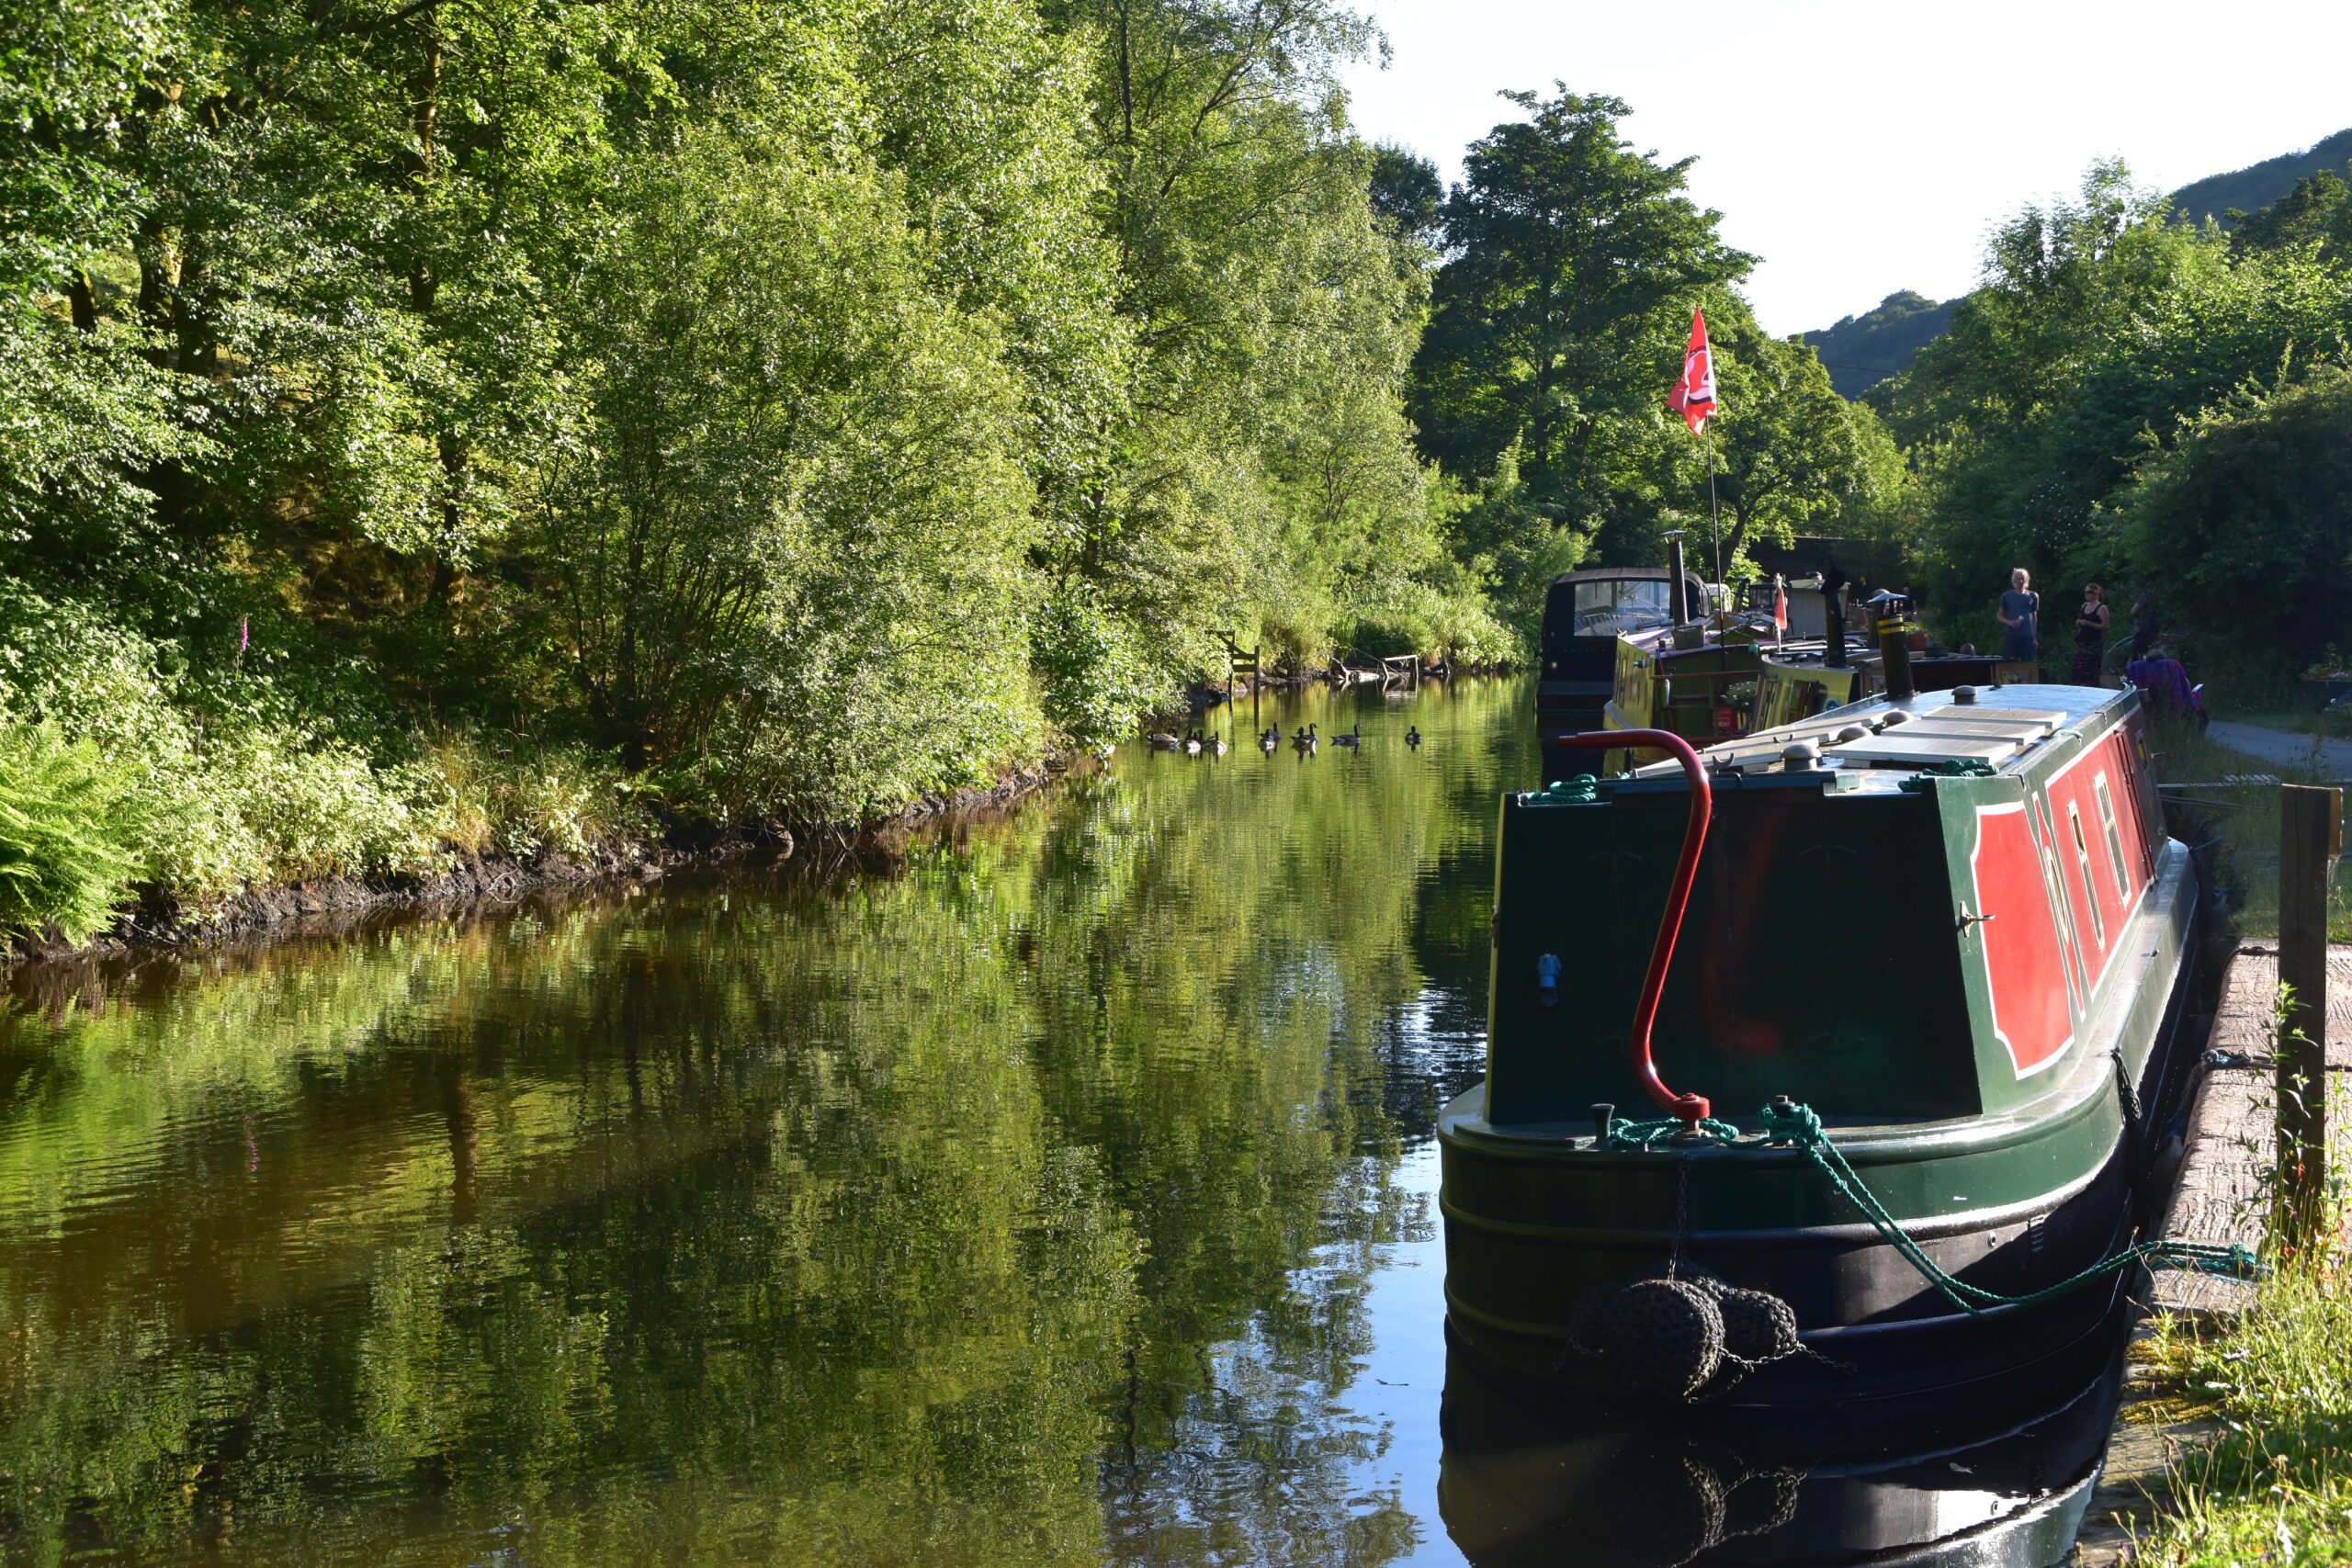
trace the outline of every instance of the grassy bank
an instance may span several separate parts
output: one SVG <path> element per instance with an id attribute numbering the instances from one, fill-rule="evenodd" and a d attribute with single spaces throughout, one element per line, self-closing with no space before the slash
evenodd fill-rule
<path id="1" fill-rule="evenodd" d="M 2132 1562 L 2181 1568 L 2225 1564 L 2314 1564 L 2352 1561 L 2352 1282 L 2346 1280 L 2340 1246 L 2329 1257 L 2283 1269 L 2264 1285 L 2254 1308 L 2233 1328 L 2200 1339 L 2184 1328 L 2169 1326 L 2155 1337 L 2156 1363 L 2171 1380 L 2182 1411 L 2219 1424 L 2212 1442 L 2183 1456 L 2166 1479 L 2153 1529 L 2139 1542 Z"/>
<path id="2" fill-rule="evenodd" d="M 2147 1346 L 2149 1359 L 2168 1391 L 2168 1416 L 2209 1428 L 2211 1438 L 2180 1455 L 2155 1491 L 2156 1516 L 2129 1561 L 2165 1568 L 2208 1568 L 2253 1563 L 2295 1565 L 2352 1562 L 2352 1278 L 2347 1278 L 2346 1235 L 2341 1222 L 2323 1249 L 2303 1258 L 2285 1259 L 2236 1323 L 2202 1333 L 2185 1322 L 2163 1320 Z"/>

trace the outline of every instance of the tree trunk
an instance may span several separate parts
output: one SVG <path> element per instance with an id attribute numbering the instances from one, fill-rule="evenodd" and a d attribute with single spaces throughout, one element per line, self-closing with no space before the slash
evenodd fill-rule
<path id="1" fill-rule="evenodd" d="M 93 284 L 86 271 L 76 269 L 69 288 L 69 299 L 74 324 L 83 333 L 95 333 L 97 317 Z"/>

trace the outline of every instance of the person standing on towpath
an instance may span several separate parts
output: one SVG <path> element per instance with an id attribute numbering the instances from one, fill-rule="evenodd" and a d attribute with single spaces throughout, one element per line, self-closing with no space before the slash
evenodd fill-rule
<path id="1" fill-rule="evenodd" d="M 2071 677 L 2073 683 L 2090 687 L 2101 684 L 2105 642 L 2111 617 L 2101 585 L 2093 582 L 2085 588 L 2085 598 L 2076 620 L 2076 647 Z"/>
<path id="2" fill-rule="evenodd" d="M 2003 659 L 2012 661 L 2035 661 L 2037 657 L 2039 595 L 2030 590 L 2030 573 L 2020 567 L 2011 571 L 2011 589 L 2001 596 L 1997 616 L 2005 630 Z"/>

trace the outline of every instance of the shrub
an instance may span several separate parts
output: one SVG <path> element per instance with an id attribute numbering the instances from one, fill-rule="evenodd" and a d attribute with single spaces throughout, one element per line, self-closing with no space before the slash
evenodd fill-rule
<path id="1" fill-rule="evenodd" d="M 125 846 L 132 832 L 128 782 L 89 740 L 67 741 L 50 723 L 0 726 L 0 933 L 37 934 L 52 926 L 70 941 L 80 942 L 105 927 L 125 897 L 138 861 Z"/>
<path id="2" fill-rule="evenodd" d="M 1042 687 L 1042 705 L 1048 719 L 1078 745 L 1094 746 L 1131 732 L 1144 714 L 1167 705 L 1173 696 L 1171 683 L 1140 646 L 1129 624 L 1102 605 L 1099 595 L 1080 582 L 1050 592 L 1031 630 L 1031 657 Z"/>
<path id="3" fill-rule="evenodd" d="M 495 851 L 526 860 L 548 851 L 584 855 L 623 833 L 647 826 L 616 761 L 578 748 L 503 746 L 466 734 L 446 733 L 430 739 L 418 761 L 402 772 L 410 803 L 431 835 L 449 849 L 475 857 Z"/>

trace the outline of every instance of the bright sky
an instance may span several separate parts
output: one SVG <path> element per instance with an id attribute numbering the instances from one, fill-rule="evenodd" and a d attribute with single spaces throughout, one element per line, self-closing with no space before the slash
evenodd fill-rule
<path id="1" fill-rule="evenodd" d="M 1670 159 L 1696 155 L 1690 188 L 1700 204 L 1722 211 L 1726 240 L 1763 257 L 1747 291 L 1765 326 L 1778 334 L 1826 326 L 1902 288 L 1945 299 L 1973 287 L 1987 229 L 2025 203 L 2071 193 L 2093 159 L 2120 154 L 2140 180 L 2163 190 L 2307 146 L 2352 123 L 2352 94 L 2342 63 L 2352 55 L 2352 4 L 2346 0 L 2094 3 L 2089 0 L 1980 0 L 1960 6 L 1905 0 L 1753 0 L 1724 6 L 1632 0 L 1363 0 L 1394 47 L 1387 71 L 1367 63 L 1349 73 L 1354 122 L 1368 138 L 1399 142 L 1435 161 L 1451 185 L 1465 144 L 1516 109 L 1494 96 L 1504 87 L 1615 95 L 1634 107 L 1623 131 L 1637 147 Z"/>

